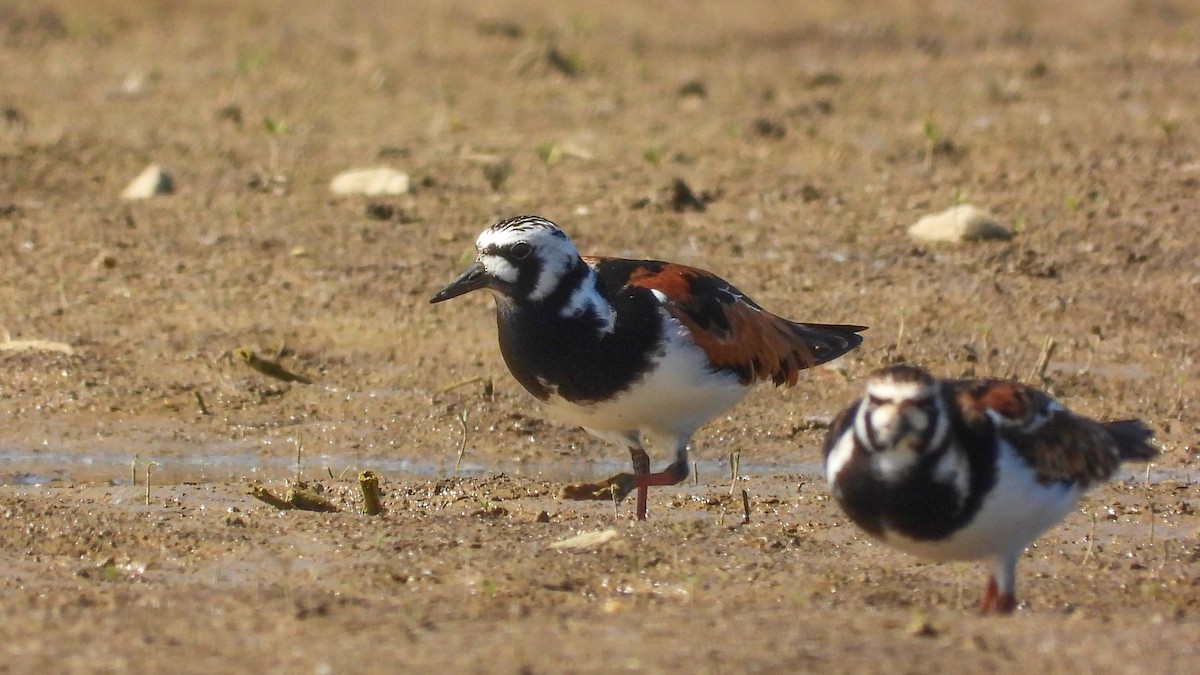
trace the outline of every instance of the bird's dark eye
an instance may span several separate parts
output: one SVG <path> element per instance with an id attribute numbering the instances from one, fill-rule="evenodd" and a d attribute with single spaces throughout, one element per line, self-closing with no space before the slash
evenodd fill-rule
<path id="1" fill-rule="evenodd" d="M 521 260 L 527 258 L 532 250 L 531 245 L 525 242 L 518 242 L 511 247 L 511 254 L 514 260 Z"/>

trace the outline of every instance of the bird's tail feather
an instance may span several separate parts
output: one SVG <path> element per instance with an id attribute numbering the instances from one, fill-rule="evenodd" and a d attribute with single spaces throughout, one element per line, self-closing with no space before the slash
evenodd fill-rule
<path id="1" fill-rule="evenodd" d="M 1102 425 L 1116 443 L 1121 460 L 1148 461 L 1159 454 L 1159 449 L 1149 442 L 1153 435 L 1153 431 L 1139 420 L 1130 419 L 1106 422 Z"/>

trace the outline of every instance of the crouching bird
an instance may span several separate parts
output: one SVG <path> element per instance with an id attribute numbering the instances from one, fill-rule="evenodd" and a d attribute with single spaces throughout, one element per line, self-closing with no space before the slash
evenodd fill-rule
<path id="1" fill-rule="evenodd" d="M 537 216 L 523 216 L 495 223 L 477 237 L 477 262 L 430 300 L 435 304 L 485 287 L 494 294 L 501 353 L 513 376 L 555 416 L 630 451 L 634 470 L 599 482 L 567 486 L 563 496 L 573 499 L 620 499 L 637 489 L 637 519 L 646 519 L 647 487 L 678 484 L 689 475 L 688 442 L 698 427 L 741 400 L 751 384 L 764 380 L 792 386 L 800 371 L 836 358 L 860 345 L 862 326 L 795 323 L 768 313 L 731 285 L 709 272 L 669 262 L 581 256 L 567 235 L 555 224 Z M 651 472 L 646 443 L 672 453 L 673 460 L 663 471 Z"/>
<path id="2" fill-rule="evenodd" d="M 1152 432 L 1138 420 L 1100 422 L 1072 413 L 1045 393 L 1017 382 L 994 379 L 938 379 L 919 367 L 900 364 L 881 369 L 867 379 L 865 396 L 841 412 L 831 425 L 824 447 L 827 478 L 837 499 L 849 518 L 873 537 L 912 554 L 934 560 L 986 560 L 991 567 L 981 612 L 1011 613 L 1016 607 L 1015 572 L 1018 559 L 1028 545 L 1072 511 L 1084 489 L 1110 478 L 1124 460 L 1151 460 L 1159 451 L 1149 443 Z"/>

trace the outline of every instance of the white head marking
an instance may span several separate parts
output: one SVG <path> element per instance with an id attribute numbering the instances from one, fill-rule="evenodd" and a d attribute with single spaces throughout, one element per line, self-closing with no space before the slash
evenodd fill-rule
<path id="1" fill-rule="evenodd" d="M 519 275 L 517 268 L 510 263 L 507 259 L 499 255 L 489 254 L 479 254 L 479 260 L 483 265 L 488 274 L 507 283 L 512 284 L 516 283 Z"/>
<path id="2" fill-rule="evenodd" d="M 894 477 L 905 473 L 925 452 L 942 446 L 948 433 L 948 422 L 941 408 L 937 383 L 923 371 L 907 366 L 896 366 L 870 377 L 866 389 L 866 397 L 860 405 L 855 422 L 855 433 L 862 443 L 875 453 L 876 466 L 884 475 Z M 932 401 L 934 410 L 929 409 Z"/>
<path id="3" fill-rule="evenodd" d="M 525 216 L 496 224 L 480 234 L 476 241 L 476 246 L 480 253 L 479 259 L 493 276 L 509 283 L 516 283 L 520 271 L 507 259 L 491 251 L 510 249 L 520 243 L 528 244 L 531 251 L 529 255 L 536 257 L 538 277 L 526 299 L 536 302 L 546 298 L 554 291 L 563 276 L 579 263 L 580 257 L 574 245 L 561 229 L 547 220 L 530 216 Z"/>

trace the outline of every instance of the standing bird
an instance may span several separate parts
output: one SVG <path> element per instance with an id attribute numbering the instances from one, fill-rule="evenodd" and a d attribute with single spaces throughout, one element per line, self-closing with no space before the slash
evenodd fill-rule
<path id="1" fill-rule="evenodd" d="M 1153 433 L 1138 420 L 1100 422 L 1072 413 L 1045 393 L 1017 382 L 993 379 L 938 380 L 921 368 L 903 364 L 882 368 L 867 379 L 866 396 L 851 405 L 832 422 L 824 447 L 827 479 L 846 514 L 870 535 L 909 553 L 934 560 L 987 560 L 991 570 L 980 610 L 1007 614 L 1015 610 L 1015 567 L 1023 549 L 1072 510 L 1085 489 L 1112 476 L 1123 460 L 1151 460 L 1159 451 L 1148 443 Z"/>
<path id="2" fill-rule="evenodd" d="M 569 499 L 621 499 L 637 488 L 637 519 L 645 519 L 648 486 L 680 484 L 688 475 L 688 441 L 702 424 L 737 403 L 753 383 L 763 380 L 792 386 L 800 371 L 836 358 L 860 345 L 862 326 L 794 323 L 766 312 L 737 289 L 709 272 L 668 262 L 581 256 L 566 234 L 552 222 L 536 216 L 523 216 L 496 223 L 477 237 L 477 262 L 430 300 L 435 304 L 485 287 L 494 293 L 501 354 L 515 378 L 558 417 L 629 451 L 634 469 L 599 482 L 567 486 L 562 494 Z M 645 443 L 674 452 L 674 461 L 663 471 L 651 473 Z"/>

